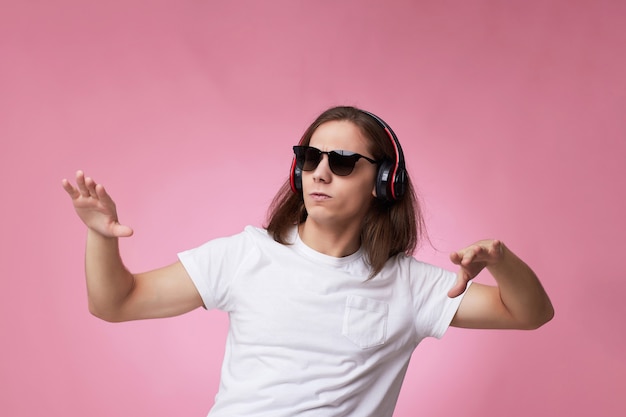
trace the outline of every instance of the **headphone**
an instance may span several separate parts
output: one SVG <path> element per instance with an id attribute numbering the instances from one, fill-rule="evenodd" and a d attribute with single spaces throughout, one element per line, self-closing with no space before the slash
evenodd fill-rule
<path id="1" fill-rule="evenodd" d="M 389 202 L 393 202 L 401 199 L 406 190 L 407 176 L 403 152 L 397 137 L 389 125 L 379 117 L 367 111 L 359 110 L 373 119 L 385 130 L 393 146 L 395 155 L 395 160 L 393 161 L 386 159 L 379 164 L 376 180 L 376 194 L 378 199 Z M 293 158 L 290 176 L 290 182 L 291 188 L 294 193 L 302 193 L 302 170 L 298 168 L 295 157 Z"/>

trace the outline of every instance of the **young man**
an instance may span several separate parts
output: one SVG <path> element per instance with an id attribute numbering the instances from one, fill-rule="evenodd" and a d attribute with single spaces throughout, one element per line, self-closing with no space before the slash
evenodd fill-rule
<path id="1" fill-rule="evenodd" d="M 278 193 L 271 208 L 267 228 L 248 227 L 238 235 L 214 240 L 180 255 L 177 263 L 150 272 L 134 274 L 126 269 L 119 254 L 118 238 L 132 235 L 132 229 L 118 223 L 115 205 L 102 186 L 78 171 L 75 186 L 64 180 L 63 185 L 88 230 L 86 272 L 90 312 L 107 321 L 120 321 L 173 316 L 201 307 L 221 309 L 229 313 L 230 323 L 220 389 L 209 416 L 391 416 L 411 354 L 422 338 L 442 336 L 447 327 L 536 329 L 554 316 L 550 301 L 533 271 L 499 240 L 482 240 L 451 254 L 451 261 L 458 266 L 457 274 L 420 262 L 411 256 L 422 230 L 422 220 L 399 142 L 390 127 L 376 115 L 351 107 L 335 107 L 323 112 L 307 130 L 297 146 L 289 180 Z M 495 277 L 497 287 L 469 282 L 485 267 Z"/>

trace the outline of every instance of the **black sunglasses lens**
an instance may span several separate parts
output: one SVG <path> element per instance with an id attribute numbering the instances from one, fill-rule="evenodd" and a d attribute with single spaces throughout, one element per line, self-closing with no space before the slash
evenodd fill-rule
<path id="1" fill-rule="evenodd" d="M 315 148 L 304 146 L 294 146 L 293 148 L 296 159 L 296 166 L 304 171 L 311 171 L 315 169 L 321 160 L 322 153 Z"/>
<path id="2" fill-rule="evenodd" d="M 352 172 L 359 157 L 357 154 L 351 155 L 342 155 L 336 152 L 332 151 L 329 154 L 329 164 L 331 171 L 335 174 L 339 176 L 347 176 Z"/>
<path id="3" fill-rule="evenodd" d="M 321 160 L 322 154 L 320 151 L 315 148 L 304 148 L 301 154 L 302 166 L 302 171 L 310 171 L 315 170 Z"/>

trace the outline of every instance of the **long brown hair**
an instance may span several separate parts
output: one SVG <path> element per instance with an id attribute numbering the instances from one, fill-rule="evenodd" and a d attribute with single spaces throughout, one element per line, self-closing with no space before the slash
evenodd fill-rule
<path id="1" fill-rule="evenodd" d="M 392 203 L 373 198 L 371 206 L 364 220 L 361 232 L 361 243 L 372 270 L 370 278 L 379 273 L 390 258 L 400 253 L 412 254 L 425 232 L 424 222 L 414 189 L 407 172 L 406 190 L 402 198 Z M 348 121 L 357 126 L 369 142 L 369 150 L 376 160 L 395 160 L 394 148 L 388 135 L 376 120 L 356 107 L 340 106 L 331 108 L 322 113 L 305 131 L 300 142 L 301 145 L 308 145 L 313 134 L 320 125 L 330 121 Z M 294 225 L 303 223 L 308 218 L 302 194 L 293 192 L 288 179 L 275 196 L 269 208 L 267 229 L 276 241 L 282 244 L 288 244 L 287 239 Z"/>

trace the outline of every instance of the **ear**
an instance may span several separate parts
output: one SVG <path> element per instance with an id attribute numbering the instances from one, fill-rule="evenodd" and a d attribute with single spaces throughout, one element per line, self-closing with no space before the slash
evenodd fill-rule
<path id="1" fill-rule="evenodd" d="M 377 188 L 375 183 L 372 190 L 372 196 L 375 198 L 379 197 L 377 195 L 376 188 Z"/>

